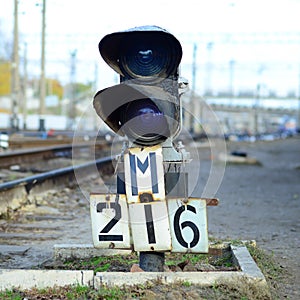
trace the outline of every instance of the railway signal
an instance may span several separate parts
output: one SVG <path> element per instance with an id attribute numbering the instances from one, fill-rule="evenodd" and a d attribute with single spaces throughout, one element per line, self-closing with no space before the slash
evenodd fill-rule
<path id="1" fill-rule="evenodd" d="M 144 26 L 107 35 L 99 42 L 99 51 L 104 60 L 120 77 L 120 84 L 99 91 L 94 98 L 94 108 L 103 121 L 117 134 L 127 137 L 128 143 L 120 157 L 122 163 L 116 166 L 117 172 L 117 191 L 113 194 L 91 194 L 91 215 L 94 246 L 101 248 L 131 248 L 140 253 L 140 267 L 146 271 L 163 271 L 164 253 L 168 251 L 181 252 L 208 253 L 208 245 L 206 209 L 207 199 L 192 199 L 188 197 L 188 177 L 183 168 L 190 159 L 182 144 L 174 145 L 174 140 L 181 130 L 181 107 L 179 91 L 179 66 L 182 56 L 181 43 L 171 34 L 158 26 Z"/>
<path id="2" fill-rule="evenodd" d="M 98 92 L 95 97 L 94 106 L 98 114 L 114 132 L 127 137 L 136 144 L 144 146 L 155 145 L 175 136 L 179 133 L 180 127 L 181 107 L 178 92 L 178 68 L 182 55 L 181 45 L 175 37 L 166 31 L 154 26 L 145 26 L 122 32 L 113 33 L 106 36 L 99 42 L 99 51 L 106 63 L 120 75 L 121 84 L 112 87 Z"/>

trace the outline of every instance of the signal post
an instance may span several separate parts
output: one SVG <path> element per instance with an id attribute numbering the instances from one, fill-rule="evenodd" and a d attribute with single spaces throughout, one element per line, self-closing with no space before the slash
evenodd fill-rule
<path id="1" fill-rule="evenodd" d="M 117 191 L 113 194 L 91 194 L 90 201 L 93 241 L 96 248 L 131 249 L 139 253 L 140 267 L 145 271 L 163 271 L 165 252 L 208 253 L 207 205 L 217 205 L 218 199 L 188 198 L 188 175 L 183 168 L 191 159 L 181 144 L 174 146 L 174 140 L 180 132 L 182 110 L 179 93 L 179 76 L 178 69 L 182 55 L 181 43 L 171 34 L 158 26 L 143 26 L 107 35 L 99 42 L 99 51 L 105 62 L 120 75 L 120 84 L 99 91 L 94 98 L 94 108 L 103 121 L 116 133 L 121 136 L 126 136 L 128 140 L 116 166 L 117 180 Z"/>

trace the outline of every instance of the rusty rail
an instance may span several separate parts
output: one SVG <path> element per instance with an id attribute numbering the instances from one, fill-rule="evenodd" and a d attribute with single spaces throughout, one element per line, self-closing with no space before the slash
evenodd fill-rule
<path id="1" fill-rule="evenodd" d="M 33 162 L 37 160 L 45 160 L 58 157 L 72 157 L 72 151 L 76 150 L 86 149 L 94 147 L 98 150 L 101 150 L 110 144 L 106 142 L 100 142 L 98 143 L 90 143 L 70 144 L 66 144 L 47 147 L 42 147 L 12 151 L 0 154 L 0 168 L 7 168 L 13 165 Z"/>

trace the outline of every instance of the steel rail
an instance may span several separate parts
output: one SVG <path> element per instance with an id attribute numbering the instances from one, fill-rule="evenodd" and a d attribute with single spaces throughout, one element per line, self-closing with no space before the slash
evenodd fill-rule
<path id="1" fill-rule="evenodd" d="M 35 175 L 3 183 L 0 184 L 0 192 L 7 190 L 12 189 L 19 186 L 25 186 L 27 193 L 32 189 L 32 187 L 44 182 L 47 180 L 51 180 L 63 176 L 74 175 L 76 171 L 82 171 L 90 168 L 95 165 L 99 168 L 104 165 L 111 163 L 114 159 L 114 157 L 105 157 L 99 159 L 78 165 L 74 166 L 71 166 L 54 170 L 49 171 Z M 75 175 L 73 179 L 76 180 Z M 72 182 L 72 178 L 67 178 L 70 179 Z"/>
<path id="2" fill-rule="evenodd" d="M 59 157 L 65 157 L 72 156 L 72 151 L 87 148 L 94 146 L 98 148 L 99 147 L 103 148 L 110 144 L 106 142 L 104 143 L 91 143 L 69 144 L 65 144 L 54 146 L 32 148 L 30 149 L 17 150 L 0 154 L 0 168 L 6 168 L 16 164 L 26 163 L 36 161 L 36 159 L 47 159 Z"/>

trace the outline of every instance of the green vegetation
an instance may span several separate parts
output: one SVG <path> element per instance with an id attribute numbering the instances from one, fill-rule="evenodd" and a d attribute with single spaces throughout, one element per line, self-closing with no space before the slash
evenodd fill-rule
<path id="1" fill-rule="evenodd" d="M 7 290 L 0 293 L 0 299 L 42 299 L 148 299 L 209 299 L 222 300 L 236 299 L 240 300 L 265 299 L 271 299 L 271 297 L 268 289 L 263 290 L 261 286 L 247 281 L 241 278 L 239 281 L 228 284 L 215 284 L 210 287 L 203 287 L 184 281 L 166 285 L 158 280 L 132 286 L 128 286 L 116 287 L 103 285 L 98 291 L 90 287 L 77 285 L 73 286 L 58 287 L 43 289 L 34 289 L 22 291 L 18 289 Z M 103 272 L 120 268 L 126 268 L 128 271 L 133 263 L 137 263 L 138 259 L 137 254 L 133 253 L 128 256 L 97 257 L 87 260 L 64 262 L 63 267 L 67 269 L 81 267 L 85 269 L 93 268 L 95 272 L 99 271 Z M 282 277 L 282 269 L 273 257 L 254 245 L 250 243 L 246 245 L 253 258 L 256 262 L 264 274 L 268 282 L 271 289 L 273 299 L 278 299 L 276 288 L 277 284 Z M 168 266 L 191 264 L 203 264 L 214 263 L 215 267 L 221 266 L 225 268 L 232 265 L 231 258 L 225 250 L 221 256 L 201 254 L 166 254 L 166 263 Z M 233 243 L 241 245 L 242 241 L 236 241 Z"/>
<path id="2" fill-rule="evenodd" d="M 88 259 L 81 260 L 77 260 L 77 259 L 64 262 L 63 265 L 55 266 L 55 268 L 68 269 L 75 270 L 85 269 L 94 270 L 94 273 L 101 272 L 111 271 L 126 272 L 130 271 L 130 268 L 133 264 L 138 263 L 138 256 L 135 254 L 130 254 L 132 255 L 124 256 L 120 255 L 110 256 L 95 257 Z"/>
<path id="3" fill-rule="evenodd" d="M 102 286 L 99 290 L 95 290 L 89 287 L 83 286 L 71 286 L 57 287 L 45 289 L 34 289 L 21 291 L 17 289 L 9 291 L 0 292 L 0 299 L 6 300 L 10 299 L 19 300 L 26 298 L 31 300 L 44 299 L 69 299 L 73 300 L 81 299 L 102 300 L 142 299 L 146 300 L 155 299 L 202 299 L 225 300 L 237 299 L 242 300 L 254 300 L 271 299 L 268 295 L 268 291 L 263 291 L 256 286 L 242 281 L 236 284 L 224 285 L 215 285 L 211 287 L 202 287 L 194 285 L 187 281 L 178 282 L 173 284 L 165 285 L 157 280 L 132 286 L 113 287 L 111 286 Z"/>
<path id="4" fill-rule="evenodd" d="M 271 254 L 266 253 L 266 251 L 252 245 L 246 245 L 248 250 L 251 255 L 264 275 L 267 281 L 272 295 L 272 299 L 279 299 L 278 292 L 280 289 L 278 285 L 281 282 L 285 280 L 286 275 L 286 271 L 282 267 L 276 260 L 273 253 Z"/>
<path id="5" fill-rule="evenodd" d="M 62 265 L 54 266 L 56 268 L 65 269 L 80 270 L 85 269 L 94 270 L 95 274 L 98 272 L 109 272 L 113 271 L 122 272 L 129 272 L 132 265 L 138 263 L 138 255 L 135 253 L 125 256 L 121 255 L 107 256 L 97 257 L 81 260 L 76 259 L 64 262 Z M 236 266 L 233 265 L 230 251 L 225 252 L 221 255 L 217 256 L 208 254 L 196 254 L 188 253 L 184 254 L 180 253 L 171 253 L 166 255 L 165 265 L 169 267 L 171 270 L 175 270 L 176 266 L 183 270 L 186 265 L 193 266 L 197 266 L 201 267 L 201 271 L 205 271 L 206 267 L 213 266 L 213 268 L 221 270 L 231 268 L 231 270 L 236 270 Z"/>

